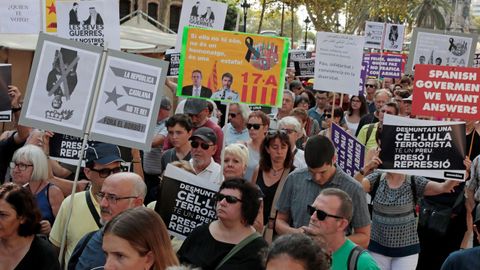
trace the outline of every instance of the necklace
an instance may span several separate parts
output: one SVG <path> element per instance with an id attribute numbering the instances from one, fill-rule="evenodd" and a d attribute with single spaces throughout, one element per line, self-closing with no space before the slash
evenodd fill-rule
<path id="1" fill-rule="evenodd" d="M 282 172 L 286 169 L 284 168 L 283 167 L 279 169 L 275 169 L 272 167 L 272 174 L 273 176 L 277 176 L 281 173 L 280 172 L 284 173 Z"/>

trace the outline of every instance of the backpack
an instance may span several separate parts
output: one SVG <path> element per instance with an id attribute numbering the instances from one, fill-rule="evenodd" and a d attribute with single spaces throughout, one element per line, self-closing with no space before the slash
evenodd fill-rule
<path id="1" fill-rule="evenodd" d="M 381 179 L 385 178 L 385 173 L 381 173 L 376 179 L 374 183 L 372 188 L 369 193 L 371 197 L 371 200 L 368 206 L 370 214 L 370 216 L 372 216 L 373 208 L 373 204 L 375 196 L 380 184 Z M 416 207 L 418 199 L 417 197 L 416 190 L 416 185 L 412 175 L 408 175 L 407 181 L 408 180 L 410 180 L 410 186 L 412 191 L 413 197 L 413 202 L 414 206 L 413 211 L 416 218 L 417 216 Z"/>
<path id="2" fill-rule="evenodd" d="M 366 250 L 360 246 L 356 245 L 350 252 L 347 262 L 347 269 L 350 270 L 356 270 L 357 268 L 358 261 L 361 254 L 365 252 Z"/>

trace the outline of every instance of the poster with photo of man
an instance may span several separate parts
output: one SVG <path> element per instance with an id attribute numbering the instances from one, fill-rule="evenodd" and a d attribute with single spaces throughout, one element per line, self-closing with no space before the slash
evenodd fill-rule
<path id="1" fill-rule="evenodd" d="M 417 64 L 427 64 L 447 66 L 471 67 L 473 63 L 473 59 L 476 47 L 478 36 L 474 34 L 438 31 L 429 29 L 415 28 L 413 32 L 411 46 L 407 64 L 405 69 L 405 73 L 410 74 L 414 74 L 414 66 Z"/>
<path id="2" fill-rule="evenodd" d="M 74 1 L 56 1 L 57 27 L 57 32 L 58 36 L 98 46 L 106 46 L 112 49 L 120 49 L 120 32 L 118 6 L 118 1 L 114 0 L 100 0 L 80 1 L 76 0 Z"/>
<path id="3" fill-rule="evenodd" d="M 22 125 L 37 127 L 74 136 L 82 136 L 90 106 L 101 57 L 102 48 L 72 41 L 41 33 L 39 39 L 29 79 L 20 121 Z"/>
<path id="4" fill-rule="evenodd" d="M 210 29 L 223 30 L 227 11 L 227 4 L 219 2 L 206 0 L 185 0 L 182 4 L 182 9 L 178 28 L 177 43 L 176 42 L 175 50 L 179 52 L 181 50 L 183 33 L 183 28 L 186 26 L 198 27 Z"/>
<path id="5" fill-rule="evenodd" d="M 393 24 L 387 23 L 385 29 L 384 39 L 383 44 L 383 48 L 384 50 L 395 51 L 402 51 L 404 36 L 404 30 L 405 26 L 401 24 Z"/>

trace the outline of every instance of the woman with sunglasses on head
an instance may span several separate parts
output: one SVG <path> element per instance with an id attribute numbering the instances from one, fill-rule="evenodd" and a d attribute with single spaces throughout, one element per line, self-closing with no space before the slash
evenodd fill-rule
<path id="1" fill-rule="evenodd" d="M 48 235 L 57 215 L 61 204 L 64 199 L 63 193 L 58 187 L 47 181 L 49 168 L 47 157 L 42 149 L 35 145 L 27 144 L 14 153 L 10 166 L 11 173 L 13 182 L 19 185 L 26 187 L 33 195 L 41 212 L 42 219 L 40 232 L 43 234 Z"/>
<path id="2" fill-rule="evenodd" d="M 290 140 L 286 132 L 279 130 L 275 130 L 268 133 L 263 142 L 261 148 L 259 165 L 253 175 L 252 182 L 258 186 L 264 195 L 263 202 L 263 225 L 271 227 L 272 224 L 269 224 L 269 220 L 274 202 L 274 198 L 280 185 L 283 185 L 288 174 L 296 168 L 293 165 L 293 153 L 291 150 Z M 267 239 L 267 241 L 271 241 L 271 239 Z"/>
<path id="3" fill-rule="evenodd" d="M 165 270 L 171 266 L 177 266 L 179 263 L 172 248 L 166 226 L 160 216 L 154 211 L 148 208 L 142 207 L 137 207 L 122 212 L 105 225 L 104 231 L 102 248 L 106 255 L 105 270 L 129 270 L 134 269 L 145 270 Z"/>
<path id="4" fill-rule="evenodd" d="M 351 133 L 352 134 L 356 134 L 357 129 L 361 118 L 365 115 L 368 114 L 368 105 L 367 105 L 365 97 L 362 95 L 358 96 L 356 95 L 352 95 L 349 104 L 348 109 L 345 113 L 344 118 L 347 126 Z"/>
<path id="5" fill-rule="evenodd" d="M 182 264 L 187 264 L 204 269 L 217 269 L 240 270 L 247 269 L 252 270 L 263 269 L 261 261 L 260 251 L 267 245 L 260 235 L 256 233 L 253 224 L 258 212 L 260 205 L 260 196 L 258 188 L 254 185 L 240 178 L 235 178 L 223 181 L 216 196 L 216 209 L 217 219 L 211 223 L 202 225 L 193 230 L 185 240 L 177 254 Z"/>
<path id="6" fill-rule="evenodd" d="M 36 203 L 30 191 L 14 183 L 7 183 L 0 186 L 0 269 L 31 270 L 29 269 L 44 270 L 59 270 L 60 268 L 56 252 L 50 243 L 42 238 L 35 235 L 39 232 L 40 226 L 41 215 Z"/>
<path id="7" fill-rule="evenodd" d="M 270 120 L 266 114 L 261 111 L 254 111 L 249 114 L 246 126 L 248 130 L 250 139 L 246 144 L 248 148 L 249 152 L 247 168 L 244 177 L 247 181 L 251 181 L 255 168 L 258 166 L 260 158 L 260 153 L 261 145 L 264 139 L 269 128 Z"/>

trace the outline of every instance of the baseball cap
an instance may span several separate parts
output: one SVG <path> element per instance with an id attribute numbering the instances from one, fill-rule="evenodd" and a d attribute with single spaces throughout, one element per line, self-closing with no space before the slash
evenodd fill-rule
<path id="1" fill-rule="evenodd" d="M 96 142 L 88 146 L 86 150 L 85 159 L 86 163 L 94 162 L 103 165 L 107 165 L 113 162 L 119 161 L 121 162 L 125 161 L 121 158 L 121 153 L 119 147 L 116 145 L 105 143 L 100 142 Z"/>
<path id="2" fill-rule="evenodd" d="M 207 101 L 203 99 L 189 98 L 188 98 L 185 103 L 184 108 L 184 113 L 187 114 L 198 114 L 208 106 Z"/>
<path id="3" fill-rule="evenodd" d="M 160 108 L 166 110 L 171 110 L 172 106 L 171 101 L 168 97 L 164 96 L 163 96 L 161 100 Z"/>
<path id="4" fill-rule="evenodd" d="M 217 140 L 217 137 L 215 133 L 211 128 L 206 127 L 202 127 L 195 130 L 190 138 L 190 139 L 194 139 L 192 138 L 196 137 L 208 143 L 209 142 L 215 144 Z"/>

